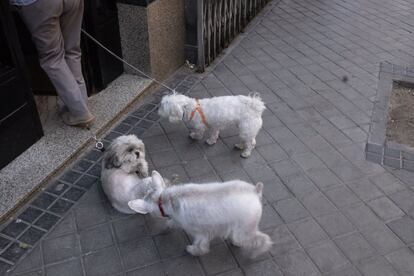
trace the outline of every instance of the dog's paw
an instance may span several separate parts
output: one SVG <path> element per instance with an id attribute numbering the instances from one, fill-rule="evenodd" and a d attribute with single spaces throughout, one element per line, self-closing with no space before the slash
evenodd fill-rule
<path id="1" fill-rule="evenodd" d="M 211 146 L 215 144 L 217 141 L 217 139 L 208 139 L 207 138 L 206 143 Z"/>
<path id="2" fill-rule="evenodd" d="M 201 138 L 199 134 L 198 136 L 198 134 L 194 132 L 190 132 L 189 135 L 190 138 L 194 140 L 200 140 Z"/>
<path id="3" fill-rule="evenodd" d="M 189 245 L 186 247 L 186 251 L 190 254 L 194 256 L 200 256 L 205 254 L 209 252 L 207 251 L 205 251 L 200 248 L 197 246 L 192 245 Z"/>
<path id="4" fill-rule="evenodd" d="M 240 156 L 244 158 L 248 158 L 251 154 L 251 152 L 249 151 L 243 151 Z"/>
<path id="5" fill-rule="evenodd" d="M 241 143 L 237 143 L 239 144 L 235 144 L 234 147 L 238 149 L 243 150 L 244 149 L 244 145 Z"/>

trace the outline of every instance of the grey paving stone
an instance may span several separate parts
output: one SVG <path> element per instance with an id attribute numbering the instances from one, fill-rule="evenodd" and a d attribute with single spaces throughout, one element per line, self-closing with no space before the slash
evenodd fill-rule
<path id="1" fill-rule="evenodd" d="M 298 163 L 301 168 L 306 171 L 313 169 L 318 169 L 325 168 L 324 164 L 323 163 L 315 154 L 309 152 L 307 153 L 293 155 L 292 158 L 296 163 Z"/>
<path id="2" fill-rule="evenodd" d="M 378 252 L 382 254 L 386 254 L 394 251 L 404 246 L 404 243 L 391 231 L 390 231 L 388 227 L 385 226 L 372 230 L 361 231 L 362 234 L 367 240 Z"/>
<path id="3" fill-rule="evenodd" d="M 115 237 L 118 242 L 124 242 L 128 241 L 135 240 L 142 237 L 147 235 L 147 231 L 145 227 L 145 221 L 143 215 L 137 214 L 128 217 L 124 219 L 116 220 L 118 221 L 113 222 L 113 226 L 115 234 Z"/>
<path id="4" fill-rule="evenodd" d="M 47 209 L 56 199 L 56 197 L 50 194 L 42 192 L 31 204 L 33 204 L 32 205 L 41 209 Z"/>
<path id="5" fill-rule="evenodd" d="M 253 165 L 255 166 L 246 167 L 245 170 L 251 179 L 255 182 L 271 180 L 277 178 L 277 176 L 269 166 L 265 165 Z"/>
<path id="6" fill-rule="evenodd" d="M 364 142 L 366 141 L 368 136 L 366 132 L 364 131 L 359 127 L 353 127 L 355 128 L 345 129 L 343 131 L 352 141 L 357 142 Z"/>
<path id="7" fill-rule="evenodd" d="M 164 259 L 172 257 L 176 257 L 184 255 L 186 251 L 185 252 L 186 247 L 189 243 L 182 231 L 172 231 L 174 232 L 163 233 L 155 237 L 154 238 L 159 253 L 162 259 Z"/>
<path id="8" fill-rule="evenodd" d="M 46 268 L 45 275 L 48 276 L 52 276 L 56 275 L 63 276 L 81 276 L 83 275 L 81 263 L 79 259 L 74 259 L 76 260 L 72 260 L 62 263 L 58 263 L 58 264 L 47 267 Z"/>
<path id="9" fill-rule="evenodd" d="M 18 273 L 31 270 L 38 269 L 42 267 L 42 258 L 41 254 L 40 247 L 36 247 L 32 249 L 32 250 L 15 268 L 13 272 Z"/>
<path id="10" fill-rule="evenodd" d="M 300 248 L 300 246 L 298 242 L 285 225 L 280 226 L 273 229 L 269 229 L 265 231 L 271 238 L 274 244 L 270 250 L 270 253 L 274 256 L 283 255 L 290 251 L 295 250 Z"/>
<path id="11" fill-rule="evenodd" d="M 165 274 L 162 263 L 155 263 L 155 264 L 141 268 L 131 271 L 127 272 L 126 276 L 145 276 L 149 275 L 154 276 L 164 276 Z"/>
<path id="12" fill-rule="evenodd" d="M 210 164 L 206 159 L 195 159 L 197 160 L 192 160 L 192 161 L 185 164 L 184 163 L 184 167 L 187 173 L 190 177 L 194 177 L 203 175 L 213 173 L 213 169 Z"/>
<path id="13" fill-rule="evenodd" d="M 397 178 L 388 173 L 384 173 L 384 174 L 377 175 L 369 178 L 371 181 L 385 193 L 388 194 L 396 192 L 405 189 L 404 185 L 403 185 L 399 182 Z"/>
<path id="14" fill-rule="evenodd" d="M 319 168 L 317 169 L 311 169 L 306 172 L 306 173 L 319 189 L 324 190 L 329 189 L 333 187 L 338 186 L 342 184 L 342 181 L 334 174 L 327 168 Z"/>
<path id="15" fill-rule="evenodd" d="M 401 240 L 407 244 L 413 243 L 414 239 L 414 220 L 407 216 L 403 216 L 405 217 L 399 218 L 388 223 L 387 224 L 387 225 Z"/>
<path id="16" fill-rule="evenodd" d="M 220 243 L 215 245 L 211 246 L 210 253 L 200 257 L 200 261 L 208 275 L 212 275 L 230 270 L 237 267 L 237 264 L 232 255 L 230 251 L 224 243 Z"/>
<path id="17" fill-rule="evenodd" d="M 294 235 L 298 240 L 301 245 L 306 248 L 318 242 L 322 241 L 328 238 L 328 237 L 324 231 L 316 222 L 313 218 L 306 218 L 306 219 L 298 221 L 288 224 L 289 229 Z"/>
<path id="18" fill-rule="evenodd" d="M 336 211 L 337 210 L 335 206 L 320 192 L 312 192 L 302 198 L 301 201 L 307 210 L 314 216 L 320 216 L 328 214 Z"/>
<path id="19" fill-rule="evenodd" d="M 114 275 L 122 270 L 120 258 L 115 247 L 110 247 L 91 254 L 84 257 L 84 264 L 86 275 L 96 276 L 101 275 Z"/>
<path id="20" fill-rule="evenodd" d="M 355 228 L 349 220 L 339 212 L 335 212 L 331 214 L 329 214 L 324 216 L 316 217 L 316 219 L 321 226 L 328 234 L 331 238 L 332 238 L 349 233 L 355 231 Z"/>
<path id="21" fill-rule="evenodd" d="M 259 226 L 260 229 L 265 230 L 263 229 L 273 228 L 275 227 L 283 224 L 282 220 L 276 211 L 268 204 L 264 204 L 263 209 L 261 220 Z"/>
<path id="22" fill-rule="evenodd" d="M 351 181 L 362 178 L 365 174 L 358 168 L 351 163 L 347 162 L 336 167 L 331 167 L 331 170 L 342 180 L 346 182 Z"/>
<path id="23" fill-rule="evenodd" d="M 179 276 L 188 274 L 189 275 L 204 275 L 204 274 L 200 265 L 197 261 L 197 259 L 191 256 L 187 255 L 184 256 L 167 260 L 164 264 L 164 269 L 169 272 L 168 275 L 175 276 Z"/>
<path id="24" fill-rule="evenodd" d="M 320 275 L 316 267 L 312 262 L 304 251 L 300 250 L 293 250 L 283 255 L 279 255 L 275 257 L 275 261 L 286 275 Z"/>
<path id="25" fill-rule="evenodd" d="M 325 193 L 330 200 L 339 208 L 340 208 L 356 204 L 361 202 L 361 200 L 345 185 L 340 185 L 342 186 L 335 187 L 326 191 L 325 192 Z"/>
<path id="26" fill-rule="evenodd" d="M 371 276 L 397 276 L 398 274 L 390 264 L 384 257 L 380 256 L 374 258 L 361 261 L 361 262 L 358 266 L 361 271 L 364 275 Z"/>
<path id="27" fill-rule="evenodd" d="M 70 187 L 66 184 L 62 183 L 58 181 L 57 181 L 52 185 L 47 188 L 47 190 L 48 192 L 56 195 L 60 195 L 68 189 Z"/>
<path id="28" fill-rule="evenodd" d="M 155 167 L 160 168 L 158 167 L 163 167 L 173 165 L 180 162 L 177 155 L 174 150 L 168 150 L 166 151 L 158 152 L 150 154 L 151 159 Z"/>
<path id="29" fill-rule="evenodd" d="M 105 206 L 103 202 L 95 202 L 97 203 L 92 203 L 80 204 L 75 207 L 75 214 L 76 222 L 78 229 L 82 230 L 95 225 L 105 222 L 107 219 L 106 215 Z"/>
<path id="30" fill-rule="evenodd" d="M 124 243 L 119 246 L 120 253 L 122 258 L 125 269 L 128 270 L 140 267 L 145 266 L 158 262 L 160 259 L 159 255 L 158 255 L 156 247 L 153 241 L 150 237 L 146 237 L 139 240 L 131 241 Z"/>
<path id="31" fill-rule="evenodd" d="M 289 160 L 282 160 L 282 161 L 271 163 L 269 165 L 282 179 L 292 175 L 296 175 L 301 173 L 300 168 Z"/>
<path id="32" fill-rule="evenodd" d="M 24 230 L 28 228 L 29 226 L 29 225 L 23 222 L 15 220 L 14 220 L 4 228 L 1 232 L 3 234 L 10 237 L 15 238 L 16 238 L 24 232 Z"/>
<path id="33" fill-rule="evenodd" d="M 287 155 L 281 147 L 276 144 L 269 144 L 271 145 L 267 145 L 256 147 L 257 150 L 263 157 L 267 162 L 275 162 L 283 160 L 289 157 Z"/>
<path id="34" fill-rule="evenodd" d="M 45 231 L 38 229 L 34 227 L 31 227 L 25 231 L 19 238 L 19 241 L 31 245 L 35 245 L 35 243 L 41 239 L 46 233 Z"/>
<path id="35" fill-rule="evenodd" d="M 372 212 L 370 208 L 362 204 L 362 205 L 351 206 L 344 209 L 343 210 L 344 215 L 348 217 L 353 224 L 360 230 L 362 230 L 372 228 L 376 228 L 383 225 L 383 224 L 379 218 Z"/>
<path id="36" fill-rule="evenodd" d="M 347 260 L 332 241 L 325 241 L 316 246 L 309 248 L 306 250 L 310 257 L 315 263 L 321 272 L 325 273 L 329 273 L 348 264 Z"/>
<path id="37" fill-rule="evenodd" d="M 374 211 L 382 220 L 386 221 L 394 219 L 401 217 L 405 215 L 404 212 L 389 199 L 386 197 L 381 197 L 368 202 L 368 204 Z"/>
<path id="38" fill-rule="evenodd" d="M 95 251 L 113 245 L 113 239 L 109 225 L 105 224 L 91 229 L 86 230 L 79 233 L 79 237 L 81 245 L 82 250 L 84 253 L 88 253 L 91 251 Z"/>
<path id="39" fill-rule="evenodd" d="M 361 199 L 365 201 L 369 201 L 382 196 L 384 195 L 378 188 L 367 179 L 362 179 L 354 182 L 346 183 L 349 188 Z"/>
<path id="40" fill-rule="evenodd" d="M 407 248 L 403 248 L 399 250 L 389 254 L 385 256 L 388 261 L 390 262 L 400 275 L 413 275 L 414 271 L 414 254 Z"/>
<path id="41" fill-rule="evenodd" d="M 236 156 L 234 157 L 227 154 L 225 155 L 221 155 L 210 158 L 208 159 L 212 162 L 211 163 L 214 168 L 219 174 L 228 173 L 228 172 L 240 170 L 241 166 L 240 161 L 240 157 Z"/>
<path id="42" fill-rule="evenodd" d="M 389 198 L 400 208 L 406 213 L 411 216 L 413 216 L 414 214 L 414 194 L 412 191 L 408 190 L 403 190 L 405 191 L 400 191 L 389 195 Z"/>
<path id="43" fill-rule="evenodd" d="M 285 222 L 288 223 L 308 217 L 310 215 L 309 213 L 299 201 L 295 198 L 289 198 L 287 199 L 281 200 L 273 204 L 273 206 L 275 209 L 280 215 Z"/>
<path id="44" fill-rule="evenodd" d="M 280 178 L 276 178 L 270 180 L 262 181 L 264 184 L 263 195 L 269 203 L 271 203 L 284 199 L 289 198 L 292 196 L 291 194 L 279 179 Z"/>
<path id="45" fill-rule="evenodd" d="M 374 249 L 370 245 L 359 233 L 352 233 L 352 234 L 345 236 L 340 237 L 334 240 L 337 245 L 347 257 L 349 259 L 353 262 L 366 258 L 374 256 L 376 253 Z"/>
<path id="46" fill-rule="evenodd" d="M 307 178 L 302 174 L 296 174 L 298 175 L 293 175 L 286 177 L 283 181 L 288 188 L 298 199 L 302 199 L 305 196 L 313 192 L 316 192 L 317 190 L 316 186 Z"/>
<path id="47" fill-rule="evenodd" d="M 242 276 L 245 274 L 239 269 L 233 269 L 233 270 L 218 274 L 216 275 L 223 276 Z"/>
<path id="48" fill-rule="evenodd" d="M 200 144 L 200 146 L 203 152 L 206 156 L 211 157 L 219 155 L 228 154 L 233 151 L 233 148 L 230 148 L 230 149 L 219 139 L 214 146 L 211 146 L 205 143 Z"/>
<path id="49" fill-rule="evenodd" d="M 74 234 L 67 235 L 43 241 L 42 243 L 42 247 L 44 259 L 45 264 L 53 263 L 59 261 L 71 258 L 80 254 L 80 251 L 77 238 Z"/>
<path id="50" fill-rule="evenodd" d="M 278 267 L 274 261 L 270 259 L 254 263 L 247 266 L 243 268 L 245 275 L 256 275 L 267 276 L 265 275 L 272 276 L 282 276 L 283 274 Z"/>
<path id="51" fill-rule="evenodd" d="M 344 129 L 348 129 L 356 126 L 352 121 L 345 116 L 341 115 L 339 116 L 335 116 L 328 118 L 330 122 L 338 128 L 342 130 Z"/>
<path id="52" fill-rule="evenodd" d="M 331 272 L 327 275 L 334 276 L 361 276 L 361 274 L 354 266 L 350 265 L 343 268 Z"/>

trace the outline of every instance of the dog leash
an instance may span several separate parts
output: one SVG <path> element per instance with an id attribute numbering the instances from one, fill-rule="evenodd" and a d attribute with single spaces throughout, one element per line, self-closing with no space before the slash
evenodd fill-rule
<path id="1" fill-rule="evenodd" d="M 162 86 L 168 90 L 174 93 L 176 93 L 175 89 L 173 89 L 167 85 L 160 81 L 150 76 L 141 70 L 137 68 L 120 57 L 113 52 L 96 39 L 82 28 L 81 31 L 84 35 L 95 43 L 115 58 L 128 66 L 137 72 L 149 79 Z M 106 151 L 105 150 L 104 145 L 101 139 L 97 138 L 96 134 L 92 132 L 92 131 L 89 126 L 87 129 L 90 133 L 91 137 L 95 142 L 95 148 L 102 152 Z"/>

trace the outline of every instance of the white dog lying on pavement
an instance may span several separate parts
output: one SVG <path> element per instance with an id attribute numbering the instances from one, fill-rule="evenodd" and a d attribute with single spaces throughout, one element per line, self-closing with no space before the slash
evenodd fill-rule
<path id="1" fill-rule="evenodd" d="M 128 214 L 134 213 L 128 206 L 128 202 L 133 199 L 142 198 L 146 195 L 152 184 L 151 177 L 148 177 L 148 164 L 145 158 L 145 147 L 143 142 L 134 135 L 119 136 L 112 142 L 105 154 L 102 164 L 101 178 L 103 190 L 114 208 L 120 212 Z"/>
<path id="2" fill-rule="evenodd" d="M 215 144 L 218 138 L 220 131 L 230 126 L 234 125 L 239 128 L 239 136 L 242 141 L 234 146 L 243 150 L 241 156 L 246 158 L 249 157 L 256 144 L 255 138 L 262 126 L 262 114 L 265 109 L 265 105 L 257 94 L 249 96 L 237 95 L 239 96 L 223 96 L 206 99 L 197 100 L 178 93 L 163 96 L 159 110 L 159 115 L 164 118 L 168 118 L 170 122 L 177 122 L 181 120 L 187 123 L 190 129 L 190 137 L 194 139 L 202 139 L 206 130 L 208 137 L 206 141 L 209 145 Z"/>
<path id="3" fill-rule="evenodd" d="M 192 245 L 187 246 L 187 251 L 195 257 L 209 252 L 209 244 L 212 239 L 217 237 L 230 239 L 233 244 L 248 250 L 253 258 L 267 251 L 271 247 L 272 242 L 269 236 L 259 231 L 258 227 L 262 213 L 262 205 L 261 200 L 263 184 L 259 183 L 254 186 L 248 183 L 238 180 L 221 183 L 197 184 L 188 184 L 166 187 L 162 177 L 158 172 L 153 171 L 152 175 L 153 189 L 144 199 L 133 200 L 128 203 L 129 207 L 139 213 L 144 214 L 148 213 L 170 218 L 176 225 L 184 229 L 194 240 Z"/>

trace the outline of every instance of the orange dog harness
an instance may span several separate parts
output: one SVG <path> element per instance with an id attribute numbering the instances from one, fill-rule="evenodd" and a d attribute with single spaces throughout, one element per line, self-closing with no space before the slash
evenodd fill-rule
<path id="1" fill-rule="evenodd" d="M 196 112 L 199 114 L 202 121 L 204 125 L 208 128 L 209 126 L 206 119 L 205 115 L 202 109 L 198 99 L 196 99 L 196 106 L 192 112 L 191 111 L 190 120 L 189 118 L 190 122 L 193 118 Z"/>

